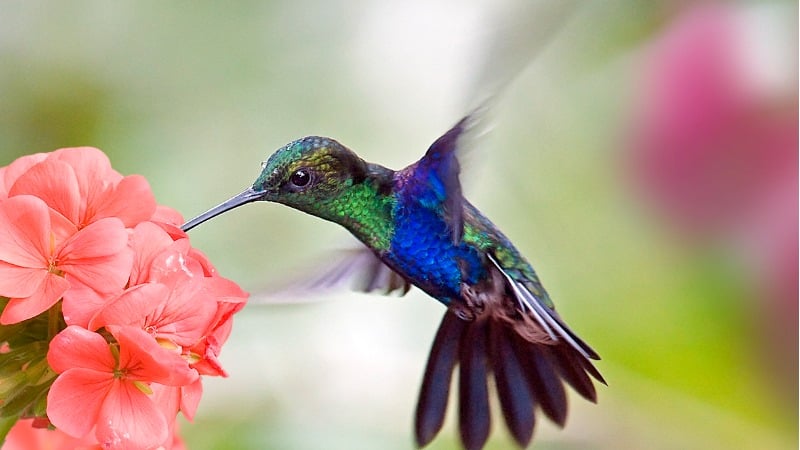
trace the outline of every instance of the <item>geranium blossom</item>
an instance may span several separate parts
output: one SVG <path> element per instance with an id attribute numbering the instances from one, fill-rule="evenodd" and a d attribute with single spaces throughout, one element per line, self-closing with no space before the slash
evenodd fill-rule
<path id="1" fill-rule="evenodd" d="M 127 234 L 121 220 L 114 218 L 102 219 L 81 230 L 77 230 L 59 214 L 54 212 L 39 198 L 23 194 L 0 202 L 0 242 L 4 243 L 0 248 L 0 294 L 11 299 L 0 317 L 0 323 L 7 324 L 19 322 L 32 317 L 46 310 L 55 303 L 73 287 L 90 289 L 98 293 L 108 293 L 121 289 L 126 282 L 132 261 L 132 254 L 127 248 Z"/>
<path id="2" fill-rule="evenodd" d="M 164 444 L 168 437 L 168 420 L 152 399 L 151 383 L 178 386 L 192 384 L 199 376 L 180 356 L 158 345 L 149 334 L 136 327 L 108 327 L 118 344 L 118 348 L 111 347 L 101 335 L 76 326 L 70 326 L 52 340 L 48 354 L 48 363 L 60 375 L 52 385 L 48 398 L 48 416 L 55 426 L 73 436 L 84 436 L 96 427 L 95 435 L 104 448 L 145 449 Z"/>
<path id="3" fill-rule="evenodd" d="M 231 281 L 220 276 L 210 261 L 190 244 L 187 234 L 178 227 L 184 219 L 175 209 L 157 204 L 143 176 L 123 176 L 112 169 L 107 157 L 95 148 L 83 147 L 25 156 L 0 170 L 0 298 L 0 366 L 19 369 L 0 373 L 0 420 L 35 417 L 36 430 L 29 421 L 18 421 L 5 444 L 11 448 L 183 449 L 177 430 L 176 417 L 179 411 L 192 420 L 203 392 L 201 375 L 225 376 L 218 355 L 232 328 L 232 315 L 243 307 L 248 294 Z M 37 376 L 20 376 L 20 367 L 42 367 Z M 43 430 L 52 424 L 58 431 Z M 0 443 L 5 436 L 0 428 Z"/>
<path id="4" fill-rule="evenodd" d="M 115 217 L 120 219 L 128 228 L 150 218 L 156 210 L 156 204 L 148 183 L 143 177 L 136 175 L 124 177 L 111 168 L 109 160 L 100 150 L 89 147 L 60 149 L 50 154 L 42 161 L 32 166 L 18 177 L 9 188 L 8 196 L 28 194 L 41 198 L 50 206 L 80 228 L 106 217 Z M 6 183 L 13 181 L 7 178 Z"/>
<path id="5" fill-rule="evenodd" d="M 99 450 L 102 448 L 94 442 L 94 439 L 84 438 L 77 438 L 69 435 L 60 430 L 52 430 L 34 425 L 34 420 L 20 420 L 14 426 L 8 434 L 3 446 L 3 450 L 72 450 L 76 449 L 85 450 Z"/>

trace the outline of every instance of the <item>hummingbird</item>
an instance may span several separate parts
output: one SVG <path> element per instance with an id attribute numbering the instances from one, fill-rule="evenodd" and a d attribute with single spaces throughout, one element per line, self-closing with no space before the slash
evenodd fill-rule
<path id="1" fill-rule="evenodd" d="M 251 187 L 182 225 L 185 232 L 209 219 L 244 204 L 262 201 L 279 203 L 341 225 L 364 244 L 317 278 L 316 285 L 330 285 L 344 277 L 358 279 L 358 291 L 405 294 L 413 285 L 447 307 L 432 344 L 417 402 L 415 424 L 416 443 L 420 448 L 431 442 L 442 428 L 450 396 L 451 380 L 458 367 L 458 419 L 461 442 L 467 450 L 483 448 L 491 430 L 489 383 L 493 378 L 502 415 L 513 439 L 524 448 L 530 443 L 539 412 L 563 428 L 567 415 L 566 383 L 588 401 L 596 402 L 597 396 L 593 380 L 606 383 L 591 361 L 601 358 L 564 323 L 531 265 L 500 230 L 462 195 L 459 158 L 460 139 L 474 122 L 469 114 L 434 142 L 420 160 L 398 171 L 365 161 L 334 139 L 317 136 L 303 137 L 280 148 L 262 164 L 261 172 Z"/>

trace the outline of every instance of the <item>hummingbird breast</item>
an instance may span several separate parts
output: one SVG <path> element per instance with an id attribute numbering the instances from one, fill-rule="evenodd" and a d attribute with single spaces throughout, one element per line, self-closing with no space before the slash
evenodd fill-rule
<path id="1" fill-rule="evenodd" d="M 454 245 L 452 238 L 452 233 L 440 212 L 420 206 L 419 204 L 409 205 L 401 201 L 396 205 L 394 213 L 395 228 L 389 250 L 384 257 L 391 267 L 405 277 L 413 284 L 448 306 L 451 300 L 459 297 L 463 284 L 474 285 L 488 275 L 484 257 L 476 248 L 462 241 Z"/>

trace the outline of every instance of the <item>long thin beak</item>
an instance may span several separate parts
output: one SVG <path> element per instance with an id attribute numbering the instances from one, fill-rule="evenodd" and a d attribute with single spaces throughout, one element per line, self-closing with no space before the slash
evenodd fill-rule
<path id="1" fill-rule="evenodd" d="M 248 189 L 188 221 L 181 226 L 181 229 L 186 232 L 200 224 L 227 211 L 248 203 L 256 201 L 264 197 L 264 191 L 257 191 L 249 187 Z"/>

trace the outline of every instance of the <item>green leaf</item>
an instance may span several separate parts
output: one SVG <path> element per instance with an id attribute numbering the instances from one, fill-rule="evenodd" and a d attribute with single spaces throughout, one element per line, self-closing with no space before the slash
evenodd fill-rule
<path id="1" fill-rule="evenodd" d="M 5 442 L 6 436 L 10 430 L 19 419 L 16 415 L 11 417 L 0 417 L 0 448 Z"/>

